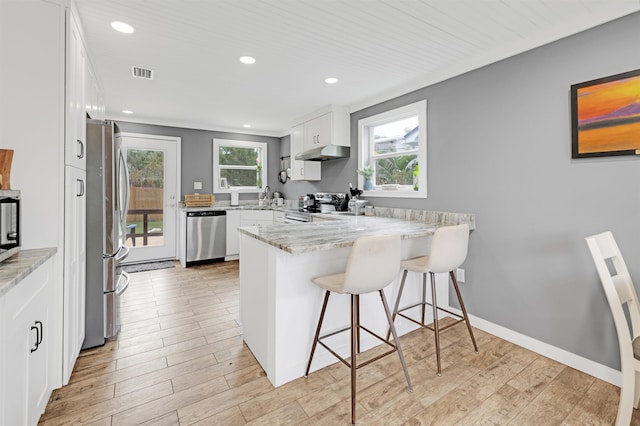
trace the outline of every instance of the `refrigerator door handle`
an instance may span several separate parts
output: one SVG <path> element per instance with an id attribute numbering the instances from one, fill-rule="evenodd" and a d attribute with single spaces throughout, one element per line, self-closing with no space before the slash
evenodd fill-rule
<path id="1" fill-rule="evenodd" d="M 129 247 L 123 245 L 118 248 L 118 249 L 115 253 L 107 254 L 103 254 L 103 259 L 115 258 L 116 262 L 119 262 L 128 256 L 130 250 Z"/>
<path id="2" fill-rule="evenodd" d="M 120 296 L 125 292 L 128 287 L 130 282 L 130 278 L 128 273 L 124 271 L 121 271 L 122 277 L 122 279 L 118 281 L 123 281 L 124 283 L 123 285 L 119 285 L 115 292 L 116 296 Z"/>
<path id="3" fill-rule="evenodd" d="M 115 259 L 118 264 L 128 256 L 130 250 L 128 246 L 122 245 L 115 254 Z"/>
<path id="4" fill-rule="evenodd" d="M 124 173 L 124 188 L 119 188 L 119 191 L 125 190 L 124 197 L 124 206 L 119 206 L 120 220 L 120 224 L 123 234 L 126 240 L 126 219 L 129 208 L 130 188 L 129 173 L 125 156 L 122 147 L 119 152 L 119 159 L 120 165 L 119 167 L 120 173 Z"/>

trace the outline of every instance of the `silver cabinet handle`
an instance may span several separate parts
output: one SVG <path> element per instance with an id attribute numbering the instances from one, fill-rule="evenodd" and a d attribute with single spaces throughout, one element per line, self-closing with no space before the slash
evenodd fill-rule
<path id="1" fill-rule="evenodd" d="M 78 197 L 80 197 L 84 196 L 85 192 L 85 185 L 84 180 L 80 179 L 77 179 L 77 181 L 80 185 L 80 192 L 78 193 L 77 194 Z"/>
<path id="2" fill-rule="evenodd" d="M 84 144 L 81 140 L 78 139 L 77 142 L 79 144 L 80 150 L 79 154 L 77 154 L 77 157 L 80 159 L 84 158 L 85 153 Z"/>

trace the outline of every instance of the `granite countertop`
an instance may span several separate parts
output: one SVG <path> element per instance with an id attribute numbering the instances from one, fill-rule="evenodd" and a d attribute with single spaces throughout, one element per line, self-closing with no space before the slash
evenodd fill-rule
<path id="1" fill-rule="evenodd" d="M 341 220 L 330 220 L 297 224 L 258 225 L 239 228 L 239 232 L 252 237 L 292 254 L 298 254 L 315 251 L 351 246 L 358 237 L 375 235 L 394 234 L 401 234 L 402 239 L 415 238 L 432 235 L 441 224 L 408 221 L 390 218 L 362 216 L 339 216 Z"/>
<path id="2" fill-rule="evenodd" d="M 0 297 L 6 293 L 56 253 L 57 248 L 45 248 L 41 249 L 34 249 L 22 250 L 0 263 Z"/>
<path id="3" fill-rule="evenodd" d="M 314 214 L 312 222 L 296 224 L 286 224 L 260 225 L 238 228 L 239 232 L 257 239 L 292 254 L 297 254 L 315 251 L 351 246 L 358 237 L 373 235 L 400 234 L 402 239 L 418 238 L 433 235 L 438 227 L 465 223 L 469 225 L 471 231 L 475 230 L 475 214 L 424 210 L 393 208 L 375 207 L 375 216 L 359 216 L 324 214 Z"/>
<path id="4" fill-rule="evenodd" d="M 236 210 L 262 210 L 279 211 L 283 211 L 292 207 L 285 205 L 287 204 L 281 206 L 259 205 L 258 202 L 246 203 L 242 203 L 238 206 L 231 206 L 228 201 L 224 202 L 216 202 L 213 206 L 207 207 L 191 207 L 187 208 L 181 202 L 180 206 L 180 210 L 185 212 L 204 211 Z M 295 208 L 297 209 L 297 203 Z"/>

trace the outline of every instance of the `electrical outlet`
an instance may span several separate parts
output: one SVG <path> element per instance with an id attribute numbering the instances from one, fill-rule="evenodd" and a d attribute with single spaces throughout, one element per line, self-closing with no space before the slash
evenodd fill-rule
<path id="1" fill-rule="evenodd" d="M 202 182 L 194 182 L 194 190 L 201 190 L 202 188 Z"/>
<path id="2" fill-rule="evenodd" d="M 465 273 L 464 269 L 460 268 L 457 268 L 455 273 L 457 281 L 460 282 L 465 282 Z"/>

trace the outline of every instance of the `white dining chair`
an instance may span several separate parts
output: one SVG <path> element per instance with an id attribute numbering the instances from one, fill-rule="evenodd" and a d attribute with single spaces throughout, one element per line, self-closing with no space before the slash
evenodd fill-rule
<path id="1" fill-rule="evenodd" d="M 621 361 L 622 383 L 616 422 L 617 426 L 626 426 L 630 424 L 634 407 L 637 408 L 640 397 L 640 307 L 635 289 L 626 265 L 616 242 L 611 232 L 604 232 L 585 238 L 588 245 L 613 316 L 619 343 Z M 624 310 L 625 304 L 631 321 L 631 329 L 630 331 Z"/>

